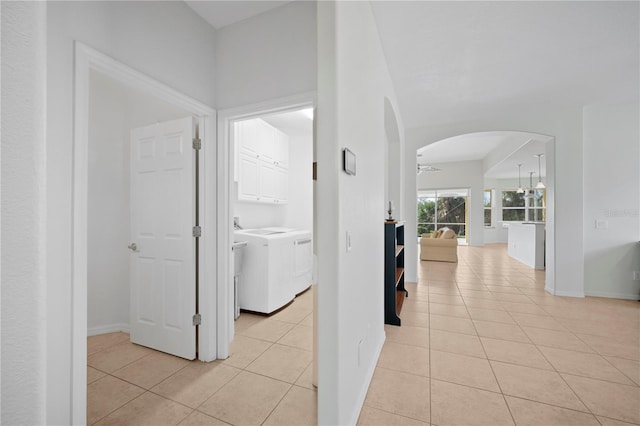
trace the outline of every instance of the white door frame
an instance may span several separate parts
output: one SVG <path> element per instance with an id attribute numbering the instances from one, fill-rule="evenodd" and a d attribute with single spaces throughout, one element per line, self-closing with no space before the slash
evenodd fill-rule
<path id="1" fill-rule="evenodd" d="M 73 211 L 72 226 L 73 234 L 72 275 L 71 287 L 72 291 L 72 396 L 72 424 L 84 424 L 86 420 L 86 409 L 87 313 L 87 277 L 88 155 L 90 71 L 98 71 L 122 83 L 148 93 L 160 99 L 190 112 L 200 120 L 200 132 L 202 143 L 200 162 L 200 206 L 199 210 L 203 232 L 200 241 L 200 259 L 217 259 L 216 236 L 217 232 L 216 209 L 220 195 L 216 190 L 216 111 L 212 108 L 134 69 L 77 41 L 75 45 L 74 105 L 73 190 Z M 200 261 L 199 266 L 200 284 L 199 288 L 200 312 L 203 319 L 199 329 L 199 359 L 205 361 L 216 360 L 216 317 L 215 312 L 216 300 L 215 281 L 218 265 L 215 261 Z"/>
<path id="2" fill-rule="evenodd" d="M 244 106 L 222 110 L 218 111 L 218 193 L 220 194 L 217 214 L 218 220 L 218 246 L 219 262 L 217 286 L 217 300 L 218 304 L 217 315 L 218 358 L 223 359 L 229 357 L 229 344 L 233 334 L 233 294 L 231 288 L 233 267 L 231 253 L 231 248 L 233 240 L 233 207 L 230 196 L 233 192 L 233 175 L 234 153 L 231 138 L 230 126 L 234 121 L 253 118 L 270 114 L 281 113 L 307 108 L 316 108 L 316 92 L 307 92 L 301 94 Z"/>

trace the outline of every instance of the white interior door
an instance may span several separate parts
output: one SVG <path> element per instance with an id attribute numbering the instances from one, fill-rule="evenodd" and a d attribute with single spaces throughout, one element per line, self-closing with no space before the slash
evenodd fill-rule
<path id="1" fill-rule="evenodd" d="M 130 198 L 131 206 L 131 254 L 130 301 L 131 341 L 135 343 L 188 359 L 194 359 L 196 352 L 196 329 L 192 321 L 196 306 L 196 281 L 195 239 L 192 234 L 195 223 L 195 181 L 194 152 L 192 144 L 195 123 L 192 117 L 183 118 L 131 130 Z"/>

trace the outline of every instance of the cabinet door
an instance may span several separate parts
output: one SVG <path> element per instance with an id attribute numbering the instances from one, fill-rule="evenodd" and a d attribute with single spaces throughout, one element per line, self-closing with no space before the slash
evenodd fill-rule
<path id="1" fill-rule="evenodd" d="M 279 167 L 275 167 L 274 171 L 275 177 L 275 197 L 278 203 L 288 203 L 289 177 L 288 170 Z"/>
<path id="2" fill-rule="evenodd" d="M 258 174 L 259 178 L 259 201 L 272 202 L 276 199 L 276 168 L 273 164 L 258 160 L 258 166 L 259 170 Z"/>
<path id="3" fill-rule="evenodd" d="M 274 127 L 260 119 L 255 120 L 257 122 L 256 126 L 258 137 L 260 140 L 258 150 L 259 158 L 268 163 L 274 164 L 276 153 L 275 146 L 276 134 L 276 130 Z"/>
<path id="4" fill-rule="evenodd" d="M 260 131 L 259 120 L 261 123 L 261 120 L 253 119 L 253 120 L 240 121 L 236 127 L 236 146 L 239 150 L 239 152 L 251 157 L 257 158 L 260 157 Z"/>
<path id="5" fill-rule="evenodd" d="M 260 161 L 256 158 L 248 155 L 244 153 L 240 153 L 239 157 L 238 178 L 238 200 L 244 200 L 255 201 L 259 200 L 259 167 Z"/>
<path id="6" fill-rule="evenodd" d="M 279 167 L 287 169 L 289 162 L 289 139 L 288 135 L 276 129 L 275 132 L 275 164 Z"/>

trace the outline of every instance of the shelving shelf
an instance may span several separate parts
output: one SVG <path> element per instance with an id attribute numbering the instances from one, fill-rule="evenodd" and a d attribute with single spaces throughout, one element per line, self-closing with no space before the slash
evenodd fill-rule
<path id="1" fill-rule="evenodd" d="M 385 323 L 400 326 L 401 324 L 400 314 L 404 300 L 408 295 L 404 285 L 404 223 L 400 223 L 393 221 L 386 221 L 384 227 L 384 233 L 385 237 L 384 244 L 384 263 L 385 267 L 384 284 L 384 301 Z"/>
<path id="2" fill-rule="evenodd" d="M 402 268 L 396 268 L 396 277 L 395 284 L 397 288 L 399 282 L 403 275 L 404 271 L 404 269 Z"/>

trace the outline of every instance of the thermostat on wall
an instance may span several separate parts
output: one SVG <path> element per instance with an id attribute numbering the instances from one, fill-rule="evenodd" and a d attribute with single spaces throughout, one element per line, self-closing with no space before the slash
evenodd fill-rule
<path id="1" fill-rule="evenodd" d="M 347 174 L 355 176 L 356 174 L 356 157 L 354 153 L 347 148 L 343 148 L 343 169 Z"/>

